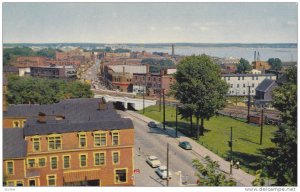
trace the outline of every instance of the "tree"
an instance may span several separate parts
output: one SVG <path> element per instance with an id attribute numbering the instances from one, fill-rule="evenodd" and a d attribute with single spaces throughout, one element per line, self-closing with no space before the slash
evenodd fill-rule
<path id="1" fill-rule="evenodd" d="M 179 111 L 180 116 L 181 114 L 182 119 L 189 120 L 190 120 L 190 135 L 193 136 L 193 116 L 195 108 L 196 107 L 192 104 L 186 104 L 181 106 L 180 106 L 178 111 Z"/>
<path id="2" fill-rule="evenodd" d="M 196 136 L 199 140 L 199 134 L 203 136 L 204 130 L 204 119 L 208 119 L 216 114 L 217 110 L 221 109 L 225 106 L 226 100 L 226 94 L 229 87 L 226 82 L 221 79 L 220 68 L 216 64 L 212 62 L 209 56 L 205 55 L 198 56 L 192 55 L 194 56 L 185 57 L 177 66 L 177 71 L 174 75 L 176 82 L 171 87 L 172 91 L 171 92 L 175 97 L 178 100 L 184 105 L 189 105 L 194 106 L 194 115 L 196 118 L 197 131 Z M 201 127 L 199 127 L 199 121 L 201 118 Z"/>
<path id="3" fill-rule="evenodd" d="M 248 71 L 252 70 L 252 67 L 246 59 L 242 58 L 241 58 L 238 65 L 237 66 L 237 72 L 240 73 L 246 73 L 244 72 Z"/>
<path id="4" fill-rule="evenodd" d="M 265 175 L 263 171 L 264 170 L 259 169 L 261 170 L 257 170 L 256 173 L 255 178 L 252 182 L 252 185 L 255 186 L 263 186 L 265 185 L 265 181 L 264 179 Z"/>
<path id="5" fill-rule="evenodd" d="M 265 169 L 268 175 L 276 179 L 275 185 L 282 186 L 288 185 L 297 186 L 297 67 L 291 67 L 286 71 L 287 81 L 281 85 L 273 91 L 273 106 L 281 112 L 282 122 L 283 123 L 279 126 L 279 130 L 275 132 L 274 138 L 270 140 L 276 144 L 276 148 L 274 148 L 270 153 L 265 153 L 266 159 Z"/>
<path id="6" fill-rule="evenodd" d="M 197 171 L 197 172 L 195 175 L 199 178 L 198 181 L 200 182 L 196 183 L 200 186 L 235 186 L 236 184 L 236 182 L 234 180 L 230 179 L 226 179 L 225 175 L 219 171 L 218 172 L 219 165 L 217 161 L 213 161 L 209 156 L 206 156 L 205 159 L 207 163 L 206 162 L 207 165 L 206 166 L 199 161 L 198 159 L 194 159 L 192 162 L 194 168 L 195 167 Z"/>
<path id="7" fill-rule="evenodd" d="M 282 68 L 282 63 L 280 59 L 278 58 L 270 58 L 269 57 L 268 62 L 271 66 L 271 69 L 276 70 L 281 70 Z"/>
<path id="8" fill-rule="evenodd" d="M 13 104 L 30 104 L 28 103 L 35 104 L 49 104 L 59 102 L 60 100 L 72 98 L 89 98 L 93 96 L 93 94 L 90 90 L 90 85 L 84 84 L 78 81 L 74 81 L 66 82 L 62 80 L 55 79 L 37 78 L 28 77 L 8 76 L 8 93 L 7 95 L 8 103 Z"/>
<path id="9" fill-rule="evenodd" d="M 167 69 L 165 68 L 175 67 L 175 65 L 173 61 L 168 59 L 163 59 L 157 60 L 159 59 L 146 58 L 148 59 L 143 59 L 141 62 L 141 64 L 146 65 L 144 64 L 148 64 L 150 65 L 150 69 L 149 69 L 151 73 L 159 73 L 161 69 Z"/>

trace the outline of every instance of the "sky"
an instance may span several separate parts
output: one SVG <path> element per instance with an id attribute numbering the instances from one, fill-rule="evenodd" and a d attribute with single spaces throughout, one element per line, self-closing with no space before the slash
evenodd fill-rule
<path id="1" fill-rule="evenodd" d="M 296 3 L 2 3 L 2 17 L 3 43 L 67 43 L 76 42 L 99 43 L 177 43 L 181 42 L 194 43 L 297 43 L 298 27 L 298 18 L 297 14 L 298 10 Z"/>

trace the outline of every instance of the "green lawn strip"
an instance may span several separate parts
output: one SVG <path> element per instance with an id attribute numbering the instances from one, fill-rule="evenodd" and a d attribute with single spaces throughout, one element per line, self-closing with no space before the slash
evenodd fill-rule
<path id="1" fill-rule="evenodd" d="M 230 138 L 230 127 L 233 126 L 233 158 L 235 162 L 239 161 L 242 169 L 249 173 L 254 175 L 255 171 L 259 169 L 262 162 L 261 150 L 266 148 L 275 147 L 274 143 L 272 143 L 270 139 L 273 137 L 273 133 L 278 129 L 277 127 L 268 125 L 264 125 L 263 134 L 263 144 L 259 146 L 260 136 L 260 126 L 248 124 L 239 120 L 233 119 L 229 117 L 221 116 L 216 116 L 207 121 L 205 121 L 204 125 L 206 130 L 203 137 L 202 135 L 197 142 L 213 152 L 217 154 L 227 160 L 229 160 L 230 154 L 230 149 L 228 145 L 228 142 Z M 161 107 L 161 113 L 158 106 L 151 106 L 147 108 L 146 107 L 144 115 L 159 122 L 163 122 L 163 113 Z M 170 106 L 166 106 L 166 121 L 168 126 L 175 127 L 175 108 Z M 183 132 L 188 134 L 190 129 L 189 121 L 184 121 L 179 115 L 178 120 L 179 130 Z M 193 118 L 194 127 L 195 129 L 196 120 L 197 119 Z M 138 112 L 142 114 L 142 110 Z"/>

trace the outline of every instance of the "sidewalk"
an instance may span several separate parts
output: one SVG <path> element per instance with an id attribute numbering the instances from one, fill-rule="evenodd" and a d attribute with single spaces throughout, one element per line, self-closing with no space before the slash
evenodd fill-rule
<path id="1" fill-rule="evenodd" d="M 190 142 L 193 147 L 193 151 L 202 157 L 209 156 L 214 161 L 218 161 L 220 168 L 224 173 L 229 174 L 230 168 L 230 162 L 226 161 L 214 153 L 210 151 L 190 138 L 185 136 L 185 135 L 178 131 L 178 138 L 175 138 L 175 133 L 176 135 L 175 129 L 166 126 L 166 131 L 165 129 L 166 134 L 167 134 L 173 137 L 180 142 L 181 141 L 186 141 Z M 239 183 L 243 185 L 244 186 L 252 186 L 251 182 L 255 179 L 255 176 L 253 176 L 245 172 L 241 169 L 234 169 L 233 167 L 231 177 Z M 155 121 L 154 120 L 142 115 L 132 111 L 127 111 L 125 112 L 147 123 L 151 121 L 153 121 L 159 124 L 161 123 Z"/>

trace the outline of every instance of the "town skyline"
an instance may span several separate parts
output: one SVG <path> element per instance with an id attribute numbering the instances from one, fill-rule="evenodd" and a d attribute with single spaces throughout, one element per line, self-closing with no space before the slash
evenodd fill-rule
<path id="1" fill-rule="evenodd" d="M 111 44 L 134 43 L 140 44 L 163 43 L 239 43 L 243 44 L 252 43 L 297 43 L 297 7 L 296 3 L 3 3 L 3 43 L 69 43 L 73 42 L 84 43 L 100 43 Z"/>

